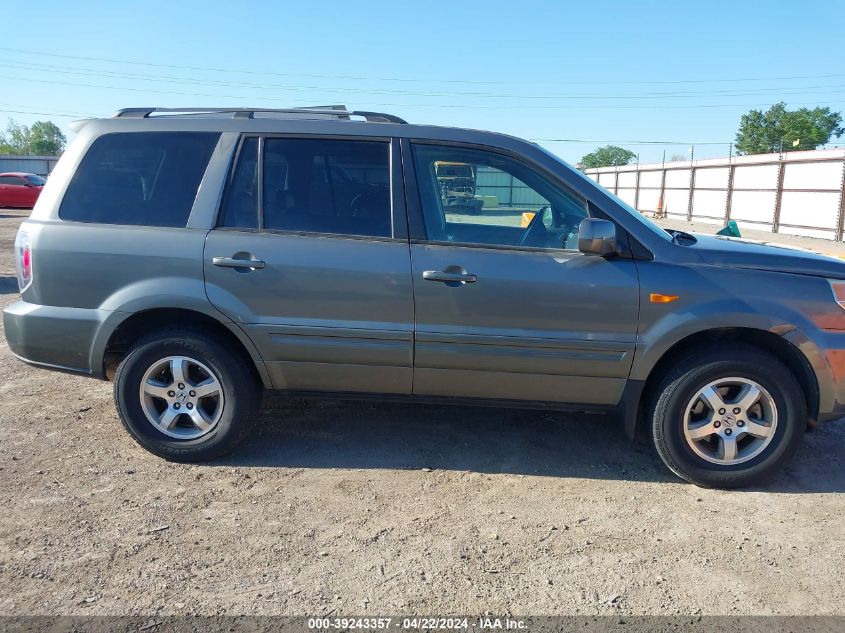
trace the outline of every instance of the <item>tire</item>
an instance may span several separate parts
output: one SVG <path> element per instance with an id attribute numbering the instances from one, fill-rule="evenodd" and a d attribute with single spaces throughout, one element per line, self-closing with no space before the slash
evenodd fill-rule
<path id="1" fill-rule="evenodd" d="M 755 347 L 738 344 L 717 346 L 706 351 L 696 350 L 664 375 L 653 392 L 646 416 L 651 422 L 653 442 L 659 455 L 668 468 L 679 477 L 702 487 L 737 488 L 758 484 L 768 478 L 787 461 L 797 448 L 807 426 L 807 405 L 802 391 L 792 372 L 775 357 Z M 746 411 L 741 396 L 745 393 L 752 394 L 755 384 L 759 389 L 760 399 Z M 706 389 L 711 384 L 716 393 Z"/>
<path id="2" fill-rule="evenodd" d="M 202 332 L 184 329 L 171 329 L 154 333 L 138 341 L 130 350 L 117 369 L 114 384 L 114 400 L 123 425 L 137 443 L 152 453 L 169 461 L 196 462 L 211 460 L 231 452 L 249 433 L 260 401 L 261 390 L 252 367 L 243 354 Z M 173 369 L 178 366 L 186 378 L 183 389 L 179 389 Z M 160 411 L 163 422 L 158 426 L 152 420 Z M 141 385 L 157 394 L 144 396 Z M 203 390 L 215 393 L 204 397 Z M 167 392 L 168 384 L 174 388 Z M 189 388 L 197 385 L 196 391 Z"/>

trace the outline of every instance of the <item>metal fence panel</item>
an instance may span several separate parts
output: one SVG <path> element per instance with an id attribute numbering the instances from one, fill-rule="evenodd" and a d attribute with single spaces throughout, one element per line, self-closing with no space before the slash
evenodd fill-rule
<path id="1" fill-rule="evenodd" d="M 745 222 L 750 223 L 761 223 L 767 226 L 748 227 L 760 230 L 770 230 L 773 224 L 776 199 L 776 191 L 747 191 L 734 189 L 732 197 L 732 203 L 731 218 L 739 223 Z"/>
<path id="2" fill-rule="evenodd" d="M 784 191 L 782 195 L 780 223 L 782 228 L 788 225 L 799 227 L 825 228 L 831 231 L 835 231 L 839 199 L 839 195 L 835 192 L 806 192 Z"/>
<path id="3" fill-rule="evenodd" d="M 636 172 L 620 172 L 617 176 L 617 184 L 619 188 L 636 188 L 637 176 Z"/>
<path id="4" fill-rule="evenodd" d="M 749 190 L 762 189 L 775 190 L 777 184 L 778 164 L 771 165 L 736 166 L 734 176 L 734 190 L 743 189 Z"/>
<path id="5" fill-rule="evenodd" d="M 709 189 L 726 189 L 728 182 L 730 167 L 720 167 L 718 168 L 700 168 L 696 170 L 696 188 Z"/>
<path id="6" fill-rule="evenodd" d="M 586 174 L 644 213 L 661 213 L 669 217 L 716 223 L 736 220 L 740 227 L 842 240 L 845 221 L 845 149 L 835 149 L 713 159 L 627 166 L 621 172 L 615 167 L 586 170 Z"/>
<path id="7" fill-rule="evenodd" d="M 667 215 L 676 216 L 680 215 L 687 216 L 689 200 L 689 190 L 671 189 L 664 190 L 664 211 Z"/>
<path id="8" fill-rule="evenodd" d="M 700 189 L 696 188 L 694 196 L 693 207 L 693 215 L 696 219 L 701 218 L 708 218 L 723 221 L 724 214 L 727 198 L 727 190 L 718 190 Z"/>
<path id="9" fill-rule="evenodd" d="M 0 172 L 18 172 L 38 174 L 46 177 L 52 172 L 59 157 L 51 156 L 30 156 L 0 155 Z"/>
<path id="10" fill-rule="evenodd" d="M 818 162 L 785 164 L 784 189 L 827 189 L 838 193 L 842 170 L 842 165 L 832 162 Z"/>

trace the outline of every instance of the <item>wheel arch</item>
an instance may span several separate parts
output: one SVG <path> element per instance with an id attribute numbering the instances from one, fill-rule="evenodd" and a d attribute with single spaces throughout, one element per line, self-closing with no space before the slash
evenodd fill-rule
<path id="1" fill-rule="evenodd" d="M 188 308 L 156 307 L 132 313 L 123 313 L 125 318 L 117 322 L 110 328 L 107 337 L 102 337 L 101 343 L 102 351 L 97 354 L 99 361 L 91 367 L 100 368 L 101 376 L 111 380 L 117 366 L 135 341 L 156 330 L 175 327 L 182 327 L 206 333 L 230 346 L 233 350 L 243 355 L 255 372 L 255 378 L 266 388 L 272 388 L 269 376 L 262 360 L 251 340 L 247 336 L 236 324 L 220 320 L 204 312 Z"/>
<path id="2" fill-rule="evenodd" d="M 625 429 L 629 437 L 634 437 L 645 410 L 645 406 L 655 386 L 668 369 L 696 348 L 715 343 L 741 343 L 752 346 L 769 353 L 785 364 L 797 379 L 804 395 L 811 424 L 817 419 L 819 410 L 819 384 L 811 365 L 799 348 L 781 336 L 769 331 L 744 327 L 722 327 L 704 330 L 690 334 L 676 342 L 664 352 L 650 370 L 644 381 L 633 381 L 637 392 L 633 398 L 631 393 L 623 401 L 625 408 Z"/>

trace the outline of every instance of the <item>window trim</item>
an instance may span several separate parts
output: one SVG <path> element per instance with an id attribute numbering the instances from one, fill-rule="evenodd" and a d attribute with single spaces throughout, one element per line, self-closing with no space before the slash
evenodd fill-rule
<path id="1" fill-rule="evenodd" d="M 539 173 L 554 184 L 561 187 L 578 199 L 584 201 L 587 212 L 586 218 L 590 216 L 592 202 L 567 185 L 561 178 L 544 167 L 532 161 L 526 160 L 524 156 L 506 149 L 482 144 L 453 141 L 443 141 L 435 139 L 420 139 L 408 137 L 402 139 L 403 159 L 405 174 L 406 203 L 408 210 L 408 220 L 411 231 L 410 243 L 415 244 L 429 244 L 439 246 L 454 246 L 464 248 L 476 248 L 522 252 L 569 253 L 576 255 L 585 255 L 576 249 L 569 249 L 499 244 L 485 244 L 474 242 L 458 242 L 428 239 L 417 176 L 413 152 L 413 144 L 482 151 L 503 156 Z M 619 230 L 623 230 L 618 223 L 614 222 Z"/>
<path id="2" fill-rule="evenodd" d="M 257 144 L 256 184 L 257 189 L 256 194 L 256 200 L 257 206 L 256 211 L 257 215 L 256 226 L 259 231 L 264 230 L 264 218 L 265 214 L 264 203 L 264 172 L 265 136 L 259 136 Z"/>
<path id="3" fill-rule="evenodd" d="M 404 202 L 404 191 L 397 191 L 397 182 L 401 173 L 401 162 L 397 167 L 394 163 L 402 157 L 395 144 L 395 138 L 387 136 L 370 136 L 325 134 L 245 132 L 241 134 L 237 150 L 229 167 L 223 194 L 218 205 L 213 230 L 220 230 L 311 237 L 321 237 L 392 242 L 399 241 L 408 242 L 408 235 L 402 235 L 402 224 L 407 222 L 407 215 Z M 390 236 L 381 236 L 266 228 L 264 222 L 263 188 L 264 172 L 264 147 L 266 139 L 274 138 L 304 140 L 378 142 L 388 145 L 388 186 L 390 190 Z M 249 138 L 258 138 L 258 160 L 257 183 L 258 190 L 256 227 L 228 227 L 220 225 L 226 201 L 228 197 L 241 154 L 241 149 Z M 400 211 L 404 219 L 397 218 Z M 397 198 L 402 194 L 402 199 Z"/>
<path id="4" fill-rule="evenodd" d="M 224 181 L 223 189 L 218 201 L 217 209 L 214 216 L 214 222 L 211 229 L 227 229 L 256 230 L 246 227 L 227 227 L 220 224 L 223 218 L 223 213 L 228 201 L 232 188 L 232 182 L 234 181 L 235 173 L 237 167 L 246 142 L 250 135 L 240 135 L 236 148 L 230 160 Z M 259 216 L 258 207 L 256 204 L 256 226 L 259 226 Z"/>

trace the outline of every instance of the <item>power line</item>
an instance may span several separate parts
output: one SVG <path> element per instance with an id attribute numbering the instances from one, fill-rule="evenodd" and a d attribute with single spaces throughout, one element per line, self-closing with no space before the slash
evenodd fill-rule
<path id="1" fill-rule="evenodd" d="M 701 79 L 665 80 L 639 80 L 571 81 L 567 80 L 555 81 L 478 80 L 468 79 L 427 79 L 400 77 L 373 77 L 349 75 L 339 75 L 288 73 L 265 71 L 156 63 L 131 60 L 61 54 L 32 50 L 7 47 L 0 47 L 2 51 L 57 58 L 149 67 L 236 74 L 244 74 L 260 76 L 297 77 L 358 81 L 367 80 L 396 82 L 477 84 L 492 85 L 510 85 L 519 84 L 542 85 L 560 84 L 573 85 L 662 85 L 747 82 L 754 81 L 790 81 L 802 79 L 828 79 L 845 77 L 845 74 L 811 75 L 801 75 L 770 77 L 719 78 Z"/>
<path id="2" fill-rule="evenodd" d="M 74 112 L 68 111 L 64 111 L 60 113 L 67 116 L 88 117 L 92 117 L 97 116 L 90 113 Z M 7 106 L 15 108 L 26 108 L 39 107 L 37 106 L 32 106 L 15 103 L 5 102 L 0 102 L 0 106 Z M 23 112 L 29 114 L 40 114 L 35 112 Z"/>
<path id="3" fill-rule="evenodd" d="M 633 145 L 676 145 L 680 146 L 717 145 L 731 145 L 732 141 L 717 142 L 713 141 L 704 142 L 686 141 L 641 141 L 619 140 L 595 140 L 573 139 L 547 139 L 530 139 L 535 142 L 548 142 L 571 143 L 599 144 L 606 143 L 610 144 Z"/>
<path id="4" fill-rule="evenodd" d="M 25 110 L 9 109 L 0 109 L 0 112 L 8 114 L 39 115 L 37 116 L 49 116 L 63 118 L 80 118 L 80 116 L 76 114 L 71 114 L 54 112 Z"/>
<path id="5" fill-rule="evenodd" d="M 500 109 L 505 107 L 509 109 L 532 110 L 562 110 L 601 109 L 605 110 L 662 109 L 742 108 L 770 107 L 773 103 L 757 104 L 708 104 L 686 105 L 648 105 L 638 106 L 622 105 L 618 106 L 596 105 L 580 105 L 576 106 L 556 105 L 534 105 L 526 106 L 514 105 L 446 104 L 371 103 L 370 103 L 369 105 L 379 107 L 393 107 L 416 108 L 420 107 L 437 108 L 478 109 Z M 223 95 L 204 93 L 160 90 L 149 88 L 126 87 L 92 84 L 0 75 L 0 79 L 65 86 L 148 93 L 183 96 L 235 99 L 242 100 L 279 101 L 279 97 L 248 96 L 240 95 Z M 287 101 L 301 104 L 313 102 L 313 99 L 305 100 L 291 99 Z M 831 105 L 843 103 L 843 101 L 826 102 Z"/>
<path id="6" fill-rule="evenodd" d="M 158 75 L 152 75 L 100 70 L 94 69 L 0 60 L 0 67 L 38 72 L 51 72 L 60 71 L 64 74 L 101 77 L 106 76 L 121 79 L 225 87 L 250 88 L 265 90 L 271 88 L 298 91 L 318 91 L 330 93 L 352 93 L 378 95 L 398 94 L 396 95 L 431 97 L 454 97 L 459 96 L 502 99 L 563 100 L 596 99 L 594 100 L 619 99 L 626 100 L 637 99 L 698 98 L 714 96 L 741 97 L 750 96 L 770 96 L 766 93 L 776 92 L 781 95 L 827 94 L 845 91 L 831 89 L 838 88 L 845 88 L 845 84 L 803 86 L 786 91 L 782 88 L 758 88 L 750 92 L 746 89 L 720 90 L 710 90 L 705 93 L 683 92 L 654 92 L 635 94 L 513 94 L 477 92 L 454 92 L 368 89 L 362 88 L 328 88 L 320 86 L 279 84 L 259 84 L 240 82 L 229 82 Z"/>

